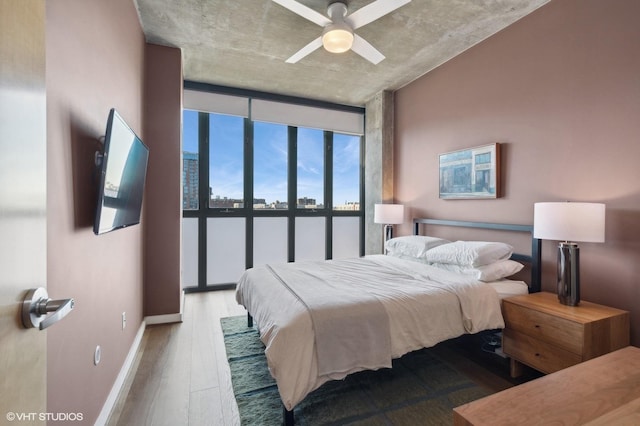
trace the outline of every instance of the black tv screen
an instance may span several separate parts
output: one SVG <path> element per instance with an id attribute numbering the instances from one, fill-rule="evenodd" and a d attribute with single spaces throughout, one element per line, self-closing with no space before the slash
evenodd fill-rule
<path id="1" fill-rule="evenodd" d="M 147 147 L 122 118 L 115 109 L 111 109 L 108 117 L 101 163 L 99 165 L 99 181 L 97 207 L 93 232 L 97 235 L 140 223 L 142 205 L 149 151 Z"/>

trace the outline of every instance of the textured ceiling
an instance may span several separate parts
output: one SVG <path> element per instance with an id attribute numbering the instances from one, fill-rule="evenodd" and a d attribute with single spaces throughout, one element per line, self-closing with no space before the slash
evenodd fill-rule
<path id="1" fill-rule="evenodd" d="M 322 28 L 269 0 L 134 0 L 147 42 L 181 48 L 183 53 L 183 73 L 186 80 L 307 98 L 361 107 L 379 91 L 398 89 L 545 4 L 549 0 L 414 0 L 380 19 L 355 31 L 387 57 L 376 66 L 352 52 L 333 54 L 320 48 L 294 65 L 284 61 L 322 33 Z M 333 0 L 298 0 L 303 4 L 325 15 L 327 6 Z M 371 0 L 348 0 L 349 14 L 373 1 Z"/>

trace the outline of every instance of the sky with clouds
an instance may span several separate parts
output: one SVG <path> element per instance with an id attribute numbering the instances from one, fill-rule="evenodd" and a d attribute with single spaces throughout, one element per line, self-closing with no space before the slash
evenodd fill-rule
<path id="1" fill-rule="evenodd" d="M 212 114 L 210 120 L 210 171 L 209 175 L 213 197 L 243 198 L 243 180 L 244 126 L 242 117 Z M 287 200 L 287 164 L 288 156 L 287 135 L 288 129 L 286 125 L 254 122 L 254 198 L 264 198 L 267 203 Z M 314 198 L 319 205 L 324 203 L 323 177 L 325 172 L 323 131 L 314 129 L 298 128 L 297 161 L 297 198 Z M 348 135 L 334 134 L 333 176 L 334 182 L 333 198 L 335 206 L 350 202 L 359 202 L 359 173 L 360 137 Z M 183 150 L 189 152 L 198 152 L 197 143 L 197 111 L 185 111 L 183 125 Z"/>

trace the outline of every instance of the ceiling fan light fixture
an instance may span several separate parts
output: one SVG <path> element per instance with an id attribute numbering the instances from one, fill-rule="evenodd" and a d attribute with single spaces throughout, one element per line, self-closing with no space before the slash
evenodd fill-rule
<path id="1" fill-rule="evenodd" d="M 314 39 L 285 61 L 288 63 L 296 63 L 322 46 L 330 53 L 342 53 L 351 50 L 373 64 L 376 65 L 386 57 L 359 35 L 354 35 L 354 31 L 390 13 L 412 0 L 374 0 L 347 16 L 347 0 L 323 0 L 323 2 L 328 1 L 327 13 L 328 17 L 303 4 L 298 0 L 271 0 L 323 28 L 322 36 Z"/>
<path id="2" fill-rule="evenodd" d="M 350 27 L 342 23 L 334 23 L 326 27 L 323 33 L 322 40 L 323 45 L 326 50 L 332 53 L 342 53 L 351 49 L 354 39 L 353 33 Z"/>

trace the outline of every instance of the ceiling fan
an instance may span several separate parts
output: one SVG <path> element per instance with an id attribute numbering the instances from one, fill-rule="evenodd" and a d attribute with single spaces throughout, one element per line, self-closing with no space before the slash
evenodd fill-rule
<path id="1" fill-rule="evenodd" d="M 322 46 L 331 53 L 340 53 L 351 50 L 358 54 L 372 63 L 376 65 L 386 57 L 363 38 L 354 33 L 355 30 L 374 21 L 406 4 L 412 0 L 377 0 L 361 8 L 347 16 L 347 6 L 344 0 L 330 3 L 327 10 L 327 17 L 304 5 L 295 0 L 272 0 L 276 3 L 288 9 L 306 19 L 324 28 L 322 35 L 312 41 L 285 61 L 289 63 L 295 63 Z"/>

